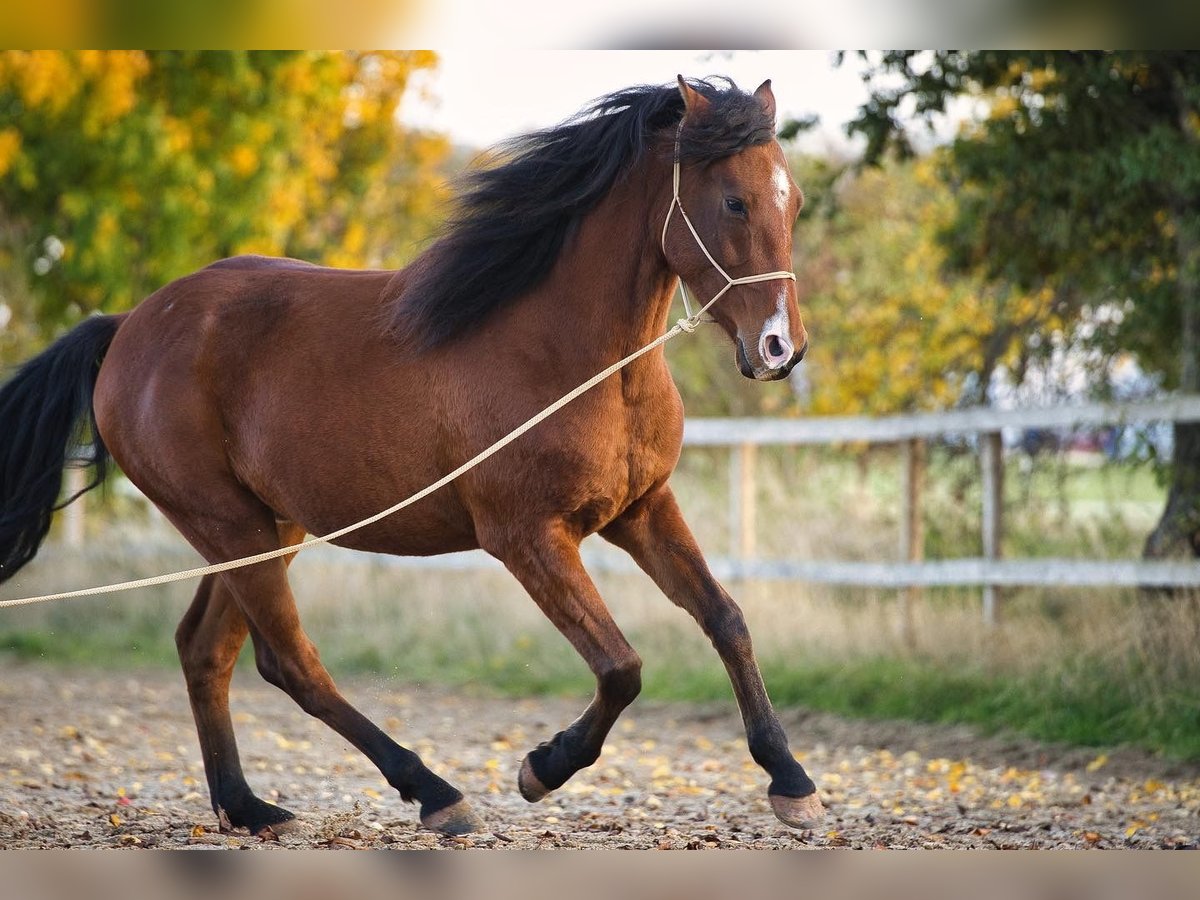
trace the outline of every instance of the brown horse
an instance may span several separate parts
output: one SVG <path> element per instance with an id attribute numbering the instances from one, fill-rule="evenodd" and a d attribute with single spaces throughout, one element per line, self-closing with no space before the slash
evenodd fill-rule
<path id="1" fill-rule="evenodd" d="M 408 268 L 398 271 L 335 271 L 292 260 L 245 257 L 224 260 L 165 286 L 126 315 L 90 318 L 24 367 L 0 394 L 0 432 L 14 436 L 0 451 L 0 576 L 8 577 L 37 551 L 57 498 L 65 448 L 80 420 L 92 416 L 96 464 L 111 458 L 211 563 L 284 547 L 366 517 L 432 482 L 592 375 L 662 333 L 679 278 L 703 299 L 726 284 L 689 226 L 731 277 L 790 269 L 792 227 L 802 202 L 774 135 L 775 104 L 768 81 L 749 95 L 727 82 L 679 80 L 678 87 L 638 87 L 614 93 L 559 127 L 515 140 L 498 163 L 475 174 L 443 236 Z M 580 561 L 579 542 L 596 531 L 631 555 L 672 601 L 695 616 L 729 670 L 752 756 L 770 775 L 769 798 L 779 819 L 809 828 L 823 813 L 814 784 L 794 757 L 765 690 L 742 613 L 710 572 L 667 484 L 681 448 L 683 409 L 660 348 L 647 354 L 436 494 L 337 543 L 374 552 L 420 556 L 480 547 L 502 561 L 589 665 L 598 683 L 593 700 L 577 720 L 526 755 L 518 779 L 522 796 L 536 802 L 596 760 L 614 720 L 639 692 L 641 659 L 621 633 Z M 284 558 L 204 578 L 176 634 L 213 803 L 223 827 L 279 828 L 293 815 L 256 797 L 241 772 L 227 692 L 235 660 L 249 635 L 260 674 L 366 754 L 429 828 L 457 835 L 482 825 L 460 793 L 351 706 L 339 693 L 300 624 Z M 808 344 L 791 280 L 734 286 L 710 312 L 734 343 L 739 370 L 758 381 L 783 378 Z M 678 195 L 692 226 L 673 211 L 672 154 L 681 162 Z"/>

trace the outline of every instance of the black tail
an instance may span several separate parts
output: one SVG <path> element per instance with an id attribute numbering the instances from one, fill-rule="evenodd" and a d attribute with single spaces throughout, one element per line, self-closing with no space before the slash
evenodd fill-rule
<path id="1" fill-rule="evenodd" d="M 92 399 L 100 364 L 119 326 L 119 316 L 97 316 L 88 319 L 20 368 L 15 376 L 0 389 L 0 584 L 9 578 L 33 558 L 49 530 L 52 513 L 73 500 L 78 494 L 57 505 L 70 442 L 82 438 L 84 417 L 90 426 L 91 453 L 78 461 L 96 468 L 92 479 L 80 494 L 98 485 L 105 477 L 109 455 L 96 429 Z"/>

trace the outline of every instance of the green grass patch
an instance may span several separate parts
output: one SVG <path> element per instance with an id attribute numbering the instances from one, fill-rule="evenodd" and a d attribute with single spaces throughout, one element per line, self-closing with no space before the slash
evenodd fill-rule
<path id="1" fill-rule="evenodd" d="M 178 659 L 174 645 L 169 636 L 155 631 L 136 633 L 103 632 L 92 633 L 68 629 L 59 631 L 0 631 L 0 652 L 21 660 L 119 669 L 133 667 L 177 665 Z"/>

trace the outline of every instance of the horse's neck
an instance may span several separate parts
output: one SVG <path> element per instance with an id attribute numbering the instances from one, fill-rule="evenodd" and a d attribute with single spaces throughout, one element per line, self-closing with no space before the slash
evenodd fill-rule
<path id="1" fill-rule="evenodd" d="M 669 171 L 652 163 L 644 165 L 621 181 L 580 224 L 576 233 L 568 239 L 540 302 L 554 306 L 552 325 L 582 344 L 580 348 L 592 363 L 608 364 L 653 340 L 663 332 L 677 279 L 667 268 L 659 248 L 658 234 L 670 200 Z"/>

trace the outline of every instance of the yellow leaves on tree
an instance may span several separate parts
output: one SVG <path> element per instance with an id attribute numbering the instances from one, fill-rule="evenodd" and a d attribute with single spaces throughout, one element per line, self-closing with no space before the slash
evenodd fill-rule
<path id="1" fill-rule="evenodd" d="M 28 110 L 43 110 L 53 115 L 65 113 L 76 98 L 85 93 L 89 102 L 83 124 L 85 133 L 94 134 L 98 128 L 129 113 L 137 101 L 137 82 L 150 71 L 147 56 L 143 51 L 87 51 L 71 54 L 58 51 L 7 51 L 0 55 L 0 82 L 12 85 Z"/>
<path id="2" fill-rule="evenodd" d="M 221 257 L 243 252 L 292 255 L 318 262 L 355 266 L 399 265 L 406 262 L 441 219 L 447 142 L 441 136 L 404 132 L 395 116 L 412 74 L 437 64 L 430 52 L 353 52 L 3 51 L 0 56 L 0 247 L 21 265 L 0 277 L 0 292 L 43 338 L 95 308 L 116 311 L 129 307 L 164 282 Z"/>
<path id="3" fill-rule="evenodd" d="M 11 168 L 16 159 L 21 147 L 21 135 L 15 128 L 9 127 L 0 130 L 0 177 L 4 176 Z"/>
<path id="4" fill-rule="evenodd" d="M 950 273 L 938 235 L 954 215 L 956 197 L 939 176 L 935 157 L 914 162 L 864 170 L 831 186 L 831 213 L 801 222 L 798 232 L 798 275 L 805 315 L 811 334 L 809 411 L 819 414 L 876 414 L 944 408 L 955 404 L 997 365 L 1011 361 L 1017 349 L 1016 323 L 1035 318 L 1048 298 L 1000 290 L 977 278 Z"/>

